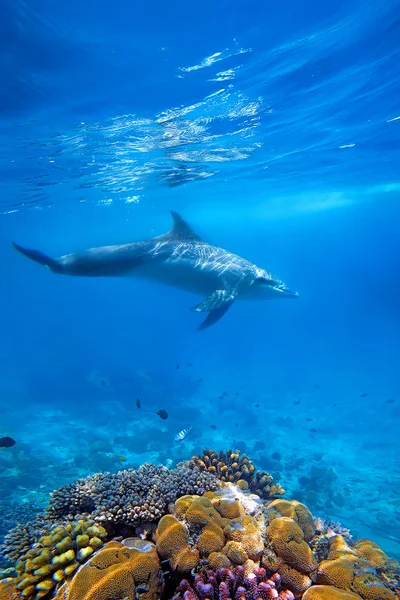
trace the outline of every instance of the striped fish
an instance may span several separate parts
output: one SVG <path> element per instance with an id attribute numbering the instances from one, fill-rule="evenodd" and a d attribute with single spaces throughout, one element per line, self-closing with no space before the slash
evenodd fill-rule
<path id="1" fill-rule="evenodd" d="M 191 426 L 182 430 L 175 436 L 174 441 L 175 443 L 180 442 L 186 439 L 186 438 L 190 433 L 192 431 L 192 427 Z"/>

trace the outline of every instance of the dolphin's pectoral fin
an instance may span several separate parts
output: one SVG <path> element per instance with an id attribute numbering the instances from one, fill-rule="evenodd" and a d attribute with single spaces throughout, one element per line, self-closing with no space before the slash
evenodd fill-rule
<path id="1" fill-rule="evenodd" d="M 204 329 L 212 325 L 222 318 L 234 301 L 237 295 L 236 290 L 227 290 L 224 289 L 220 290 L 216 290 L 208 297 L 200 303 L 192 308 L 191 310 L 197 312 L 210 312 L 204 322 L 200 325 L 199 330 Z"/>

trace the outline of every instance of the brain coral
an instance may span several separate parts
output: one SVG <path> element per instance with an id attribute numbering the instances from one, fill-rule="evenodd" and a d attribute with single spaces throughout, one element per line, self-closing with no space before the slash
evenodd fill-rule
<path id="1" fill-rule="evenodd" d="M 237 564 L 243 564 L 250 559 L 255 561 L 259 560 L 264 549 L 264 545 L 262 537 L 262 520 L 260 524 L 252 515 L 243 514 L 244 510 L 240 504 L 234 503 L 227 508 L 227 503 L 221 501 L 221 497 L 208 493 L 207 497 L 192 496 L 186 495 L 176 501 L 174 508 L 175 515 L 166 515 L 160 520 L 156 533 L 157 549 L 163 559 L 168 559 L 171 566 L 182 572 L 188 571 L 198 564 L 201 559 L 207 558 L 211 555 L 212 565 L 225 566 L 230 563 Z M 232 518 L 223 517 L 228 513 L 239 516 Z"/>
<path id="2" fill-rule="evenodd" d="M 217 489 L 218 481 L 214 474 L 202 472 L 197 469 L 190 469 L 183 464 L 172 470 L 162 466 L 156 466 L 149 464 L 144 464 L 138 470 L 130 469 L 113 474 L 107 473 L 99 473 L 77 481 L 52 493 L 47 514 L 53 517 L 57 517 L 85 512 L 90 513 L 91 517 L 100 522 L 118 523 L 135 525 L 141 522 L 155 521 L 167 512 L 168 503 L 173 502 L 180 496 L 193 493 L 202 494 L 206 491 Z"/>
<path id="3" fill-rule="evenodd" d="M 308 574 L 315 572 L 318 566 L 310 548 L 304 540 L 302 530 L 293 519 L 286 517 L 280 517 L 273 520 L 267 529 L 268 536 L 277 555 L 286 563 L 303 573 Z"/>
<path id="4" fill-rule="evenodd" d="M 164 583 L 158 555 L 153 543 L 136 538 L 129 538 L 121 543 L 113 541 L 108 543 L 83 566 L 78 571 L 69 585 L 58 593 L 57 600 L 155 600 L 159 598 L 164 588 Z"/>
<path id="5" fill-rule="evenodd" d="M 46 596 L 72 575 L 81 563 L 85 562 L 94 551 L 103 545 L 103 541 L 107 534 L 103 527 L 96 525 L 92 520 L 78 520 L 62 526 L 55 526 L 39 537 L 33 547 L 20 557 L 15 567 L 18 573 L 16 588 L 24 598 L 41 598 Z"/>
<path id="6" fill-rule="evenodd" d="M 319 585 L 315 585 L 310 588 L 306 591 L 302 597 L 302 600 L 362 600 L 360 596 L 354 593 L 337 589 L 337 588 L 331 586 Z"/>
<path id="7" fill-rule="evenodd" d="M 292 518 L 297 523 L 302 530 L 305 541 L 308 542 L 312 539 L 315 533 L 315 524 L 311 513 L 305 505 L 295 500 L 289 501 L 282 499 L 276 499 L 269 504 L 267 508 L 267 515 L 270 520 L 279 516 Z"/>
<path id="8" fill-rule="evenodd" d="M 203 455 L 196 455 L 186 464 L 192 469 L 196 468 L 216 475 L 221 481 L 226 482 L 238 483 L 243 489 L 247 489 L 263 498 L 270 499 L 284 494 L 284 491 L 279 484 L 275 484 L 271 475 L 265 472 L 258 471 L 246 455 L 241 455 L 240 451 L 227 450 L 226 452 L 221 451 L 217 453 L 213 450 L 203 450 Z"/>

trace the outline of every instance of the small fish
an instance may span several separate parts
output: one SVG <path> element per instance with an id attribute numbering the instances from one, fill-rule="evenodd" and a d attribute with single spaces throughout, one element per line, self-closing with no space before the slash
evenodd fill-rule
<path id="1" fill-rule="evenodd" d="M 215 425 L 211 425 L 211 429 L 216 430 L 217 429 Z"/>
<path id="2" fill-rule="evenodd" d="M 300 404 L 300 400 L 297 400 L 292 403 L 295 405 L 299 405 Z"/>
<path id="3" fill-rule="evenodd" d="M 255 407 L 258 408 L 260 407 L 260 404 L 257 403 L 256 405 L 255 403 Z"/>
<path id="4" fill-rule="evenodd" d="M 388 404 L 391 404 L 395 402 L 395 399 L 389 399 L 385 402 Z"/>
<path id="5" fill-rule="evenodd" d="M 107 384 L 106 380 L 102 379 L 101 378 L 100 384 L 102 387 L 106 387 L 107 385 Z"/>
<path id="6" fill-rule="evenodd" d="M 139 410 L 141 407 L 141 402 L 139 398 L 137 398 L 136 401 L 136 406 Z"/>
<path id="7" fill-rule="evenodd" d="M 174 441 L 175 443 L 180 442 L 186 439 L 187 436 L 191 433 L 192 429 L 191 425 L 190 427 L 186 428 L 182 430 L 175 436 Z"/>
<path id="8" fill-rule="evenodd" d="M 180 365 L 178 364 L 176 364 L 176 370 L 179 370 L 180 369 Z"/>
<path id="9" fill-rule="evenodd" d="M 0 448 L 8 448 L 13 446 L 17 443 L 16 442 L 13 438 L 7 436 L 5 437 L 0 438 Z"/>
<path id="10" fill-rule="evenodd" d="M 165 410 L 161 409 L 156 413 L 160 418 L 164 420 L 168 419 L 168 414 Z"/>
<path id="11" fill-rule="evenodd" d="M 199 378 L 201 379 L 198 379 L 199 384 L 200 383 L 204 381 L 203 378 Z"/>
<path id="12" fill-rule="evenodd" d="M 309 431 L 312 433 L 317 433 L 317 430 L 315 428 L 311 428 Z"/>
<path id="13" fill-rule="evenodd" d="M 314 419 L 310 418 L 306 418 L 307 423 L 308 422 L 310 422 Z"/>
<path id="14" fill-rule="evenodd" d="M 228 395 L 228 393 L 225 389 L 222 394 L 223 397 L 227 397 Z"/>
<path id="15" fill-rule="evenodd" d="M 192 362 L 187 362 L 189 363 L 186 363 L 187 368 L 188 367 L 192 367 L 193 366 Z"/>
<path id="16" fill-rule="evenodd" d="M 239 396 L 239 392 L 236 392 L 236 396 Z"/>
<path id="17" fill-rule="evenodd" d="M 314 384 L 314 388 L 319 389 L 321 386 L 318 384 Z"/>
<path id="18" fill-rule="evenodd" d="M 367 393 L 363 393 L 359 396 L 362 398 L 364 398 L 368 396 L 368 394 Z"/>
<path id="19" fill-rule="evenodd" d="M 235 427 L 238 427 L 239 426 L 238 423 L 235 423 Z"/>
<path id="20" fill-rule="evenodd" d="M 337 405 L 337 403 L 335 403 L 334 402 L 333 407 L 336 407 Z"/>
<path id="21" fill-rule="evenodd" d="M 217 399 L 223 400 L 224 398 L 225 397 L 221 395 L 217 397 L 219 398 Z"/>
<path id="22" fill-rule="evenodd" d="M 126 462 L 126 460 L 127 460 L 125 456 L 121 455 L 120 454 L 117 458 L 118 461 L 121 462 Z"/>

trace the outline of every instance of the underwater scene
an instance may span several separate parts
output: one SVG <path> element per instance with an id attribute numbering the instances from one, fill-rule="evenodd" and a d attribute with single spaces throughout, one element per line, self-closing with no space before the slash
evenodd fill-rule
<path id="1" fill-rule="evenodd" d="M 1 165 L 0 228 L 0 600 L 394 600 L 400 598 L 400 61 L 400 5 L 398 1 L 341 0 L 325 3 L 307 1 L 162 2 L 6 0 L 1 21 L 0 161 Z"/>

